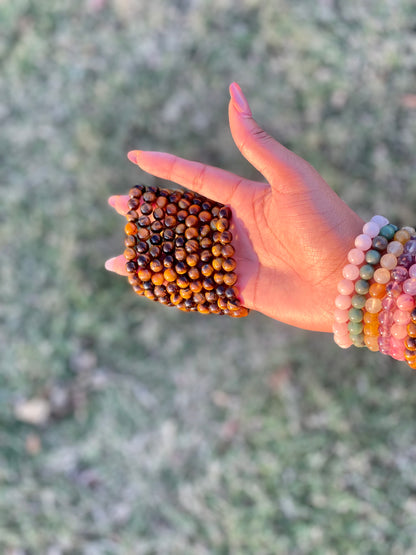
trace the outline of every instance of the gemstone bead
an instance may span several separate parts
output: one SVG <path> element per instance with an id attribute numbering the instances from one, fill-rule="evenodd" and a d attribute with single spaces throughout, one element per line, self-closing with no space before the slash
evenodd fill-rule
<path id="1" fill-rule="evenodd" d="M 403 252 L 404 248 L 402 243 L 398 241 L 394 241 L 390 242 L 387 247 L 387 253 L 390 253 L 396 256 L 396 257 L 400 256 Z M 396 234 L 397 235 L 398 231 Z"/>
<path id="2" fill-rule="evenodd" d="M 389 282 L 390 280 L 390 273 L 387 269 L 383 268 L 378 268 L 374 273 L 373 277 L 376 282 L 378 283 L 385 284 Z"/>
<path id="3" fill-rule="evenodd" d="M 353 296 L 351 300 L 351 303 L 354 308 L 356 308 L 360 309 L 364 307 L 366 301 L 366 297 L 363 295 L 359 295 L 357 294 Z"/>
<path id="4" fill-rule="evenodd" d="M 370 221 L 363 226 L 363 233 L 371 237 L 372 238 L 378 235 L 380 228 L 375 221 Z"/>
<path id="5" fill-rule="evenodd" d="M 365 310 L 370 313 L 379 313 L 382 308 L 382 303 L 380 299 L 375 297 L 371 297 L 366 301 L 365 306 Z"/>
<path id="6" fill-rule="evenodd" d="M 360 277 L 364 280 L 369 280 L 373 277 L 374 271 L 374 270 L 373 266 L 369 264 L 365 264 L 360 268 L 359 273 Z"/>
<path id="7" fill-rule="evenodd" d="M 379 235 L 373 239 L 372 246 L 375 250 L 382 251 L 386 250 L 388 244 L 388 240 L 384 237 Z"/>
<path id="8" fill-rule="evenodd" d="M 397 228 L 391 224 L 388 224 L 380 228 L 379 235 L 383 236 L 384 237 L 389 241 L 393 239 Z"/>
<path id="9" fill-rule="evenodd" d="M 372 238 L 369 235 L 363 234 L 356 236 L 355 243 L 355 247 L 359 249 L 364 251 L 368 250 L 371 246 L 372 242 Z"/>
<path id="10" fill-rule="evenodd" d="M 374 249 L 371 249 L 367 251 L 365 255 L 365 259 L 367 263 L 373 265 L 377 265 L 379 262 L 381 257 L 380 252 Z"/>
<path id="11" fill-rule="evenodd" d="M 369 289 L 369 285 L 368 281 L 361 279 L 355 283 L 355 292 L 361 295 L 365 295 L 368 293 Z"/>
<path id="12" fill-rule="evenodd" d="M 411 278 L 403 282 L 403 291 L 408 294 L 414 296 L 412 295 L 416 295 L 416 278 Z"/>
<path id="13" fill-rule="evenodd" d="M 363 319 L 363 312 L 361 309 L 351 308 L 348 313 L 349 317 L 349 320 L 352 322 L 361 322 Z"/>
<path id="14" fill-rule="evenodd" d="M 388 269 L 386 270 L 391 270 L 395 268 L 397 265 L 397 257 L 390 253 L 387 254 L 384 254 L 381 258 L 380 263 L 381 267 Z"/>
<path id="15" fill-rule="evenodd" d="M 389 220 L 383 216 L 379 215 L 376 215 L 372 217 L 371 221 L 376 223 L 380 228 L 388 224 L 389 222 Z"/>
<path id="16" fill-rule="evenodd" d="M 408 294 L 402 294 L 396 299 L 396 304 L 397 306 L 400 310 L 404 310 L 409 312 L 413 310 L 415 306 L 415 302 L 414 297 Z M 409 317 L 410 319 L 410 315 L 409 313 Z"/>
<path id="17" fill-rule="evenodd" d="M 348 261 L 352 264 L 357 265 L 361 264 L 364 260 L 365 256 L 363 251 L 359 249 L 355 248 L 349 251 L 348 256 Z"/>

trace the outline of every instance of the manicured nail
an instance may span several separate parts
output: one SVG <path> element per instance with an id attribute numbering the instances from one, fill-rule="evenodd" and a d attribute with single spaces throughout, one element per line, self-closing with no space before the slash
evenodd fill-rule
<path id="1" fill-rule="evenodd" d="M 108 203 L 109 205 L 114 208 L 116 205 L 116 198 L 115 196 L 111 196 L 110 198 L 109 196 Z"/>
<path id="2" fill-rule="evenodd" d="M 115 266 L 114 261 L 115 261 L 117 257 L 114 257 L 107 260 L 106 259 L 105 265 L 105 269 L 109 271 L 113 271 Z"/>
<path id="3" fill-rule="evenodd" d="M 137 155 L 139 151 L 137 150 L 131 150 L 133 151 L 129 151 L 127 155 L 128 158 L 132 163 L 137 164 Z"/>
<path id="4" fill-rule="evenodd" d="M 253 116 L 251 111 L 248 103 L 240 87 L 237 83 L 233 82 L 229 88 L 230 95 L 234 106 L 241 114 L 248 116 Z"/>

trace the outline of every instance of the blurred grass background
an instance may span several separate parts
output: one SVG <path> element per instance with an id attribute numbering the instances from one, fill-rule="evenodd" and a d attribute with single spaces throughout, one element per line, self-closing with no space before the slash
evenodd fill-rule
<path id="1" fill-rule="evenodd" d="M 104 259 L 121 252 L 122 221 L 105 203 L 110 194 L 125 193 L 134 182 L 155 183 L 126 160 L 125 151 L 134 148 L 165 150 L 255 177 L 231 141 L 227 123 L 228 84 L 235 79 L 242 85 L 258 121 L 273 135 L 312 163 L 343 198 L 364 218 L 380 212 L 396 222 L 415 225 L 416 187 L 416 13 L 414 0 L 301 0 L 155 0 L 0 1 L 0 248 L 0 552 L 7 555 L 114 554 L 341 554 L 372 553 L 407 554 L 416 553 L 416 378 L 405 365 L 362 350 L 340 351 L 328 336 L 293 329 L 254 313 L 244 321 L 188 315 L 136 298 L 126 281 L 103 270 Z"/>

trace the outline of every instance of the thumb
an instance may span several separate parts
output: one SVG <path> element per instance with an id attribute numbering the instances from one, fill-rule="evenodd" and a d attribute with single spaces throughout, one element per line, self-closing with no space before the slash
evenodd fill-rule
<path id="1" fill-rule="evenodd" d="M 230 94 L 229 114 L 230 128 L 234 142 L 242 154 L 266 179 L 272 187 L 282 192 L 292 183 L 299 180 L 299 175 L 302 171 L 302 167 L 305 163 L 302 159 L 282 145 L 261 128 L 253 118 L 249 105 L 238 83 L 232 83 L 229 88 Z"/>

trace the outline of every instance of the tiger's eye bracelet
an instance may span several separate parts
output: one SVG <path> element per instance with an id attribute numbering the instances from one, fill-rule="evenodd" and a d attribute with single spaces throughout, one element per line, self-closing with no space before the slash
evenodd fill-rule
<path id="1" fill-rule="evenodd" d="M 129 192 L 127 223 L 125 227 L 125 257 L 129 283 L 137 294 L 167 306 L 175 306 L 183 311 L 210 314 L 227 315 L 238 318 L 248 316 L 249 310 L 240 303 L 237 285 L 236 261 L 233 257 L 235 252 L 232 242 L 233 237 L 230 229 L 232 213 L 230 208 L 190 191 L 171 190 L 150 186 L 136 185 Z"/>

